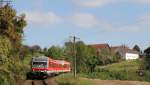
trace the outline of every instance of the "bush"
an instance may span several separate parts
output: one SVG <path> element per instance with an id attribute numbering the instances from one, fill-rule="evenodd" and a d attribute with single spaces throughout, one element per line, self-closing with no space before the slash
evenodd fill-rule
<path id="1" fill-rule="evenodd" d="M 114 71 L 115 70 L 111 71 L 113 70 L 103 69 L 97 69 L 96 72 L 91 73 L 87 73 L 83 75 L 83 74 L 80 76 L 84 77 L 96 79 L 99 78 L 97 79 L 108 80 L 127 80 L 142 81 L 150 81 L 150 72 L 148 71 L 146 71 L 144 76 L 139 76 L 139 75 L 136 71 L 128 70 Z"/>
<path id="2" fill-rule="evenodd" d="M 0 74 L 4 74 L 0 76 L 0 85 L 15 85 L 17 84 L 13 81 L 15 80 L 13 77 L 11 72 L 4 68 L 1 68 L 0 70 Z"/>

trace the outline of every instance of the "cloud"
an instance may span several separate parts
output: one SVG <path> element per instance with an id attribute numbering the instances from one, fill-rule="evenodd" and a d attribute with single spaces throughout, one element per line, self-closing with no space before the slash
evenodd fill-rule
<path id="1" fill-rule="evenodd" d="M 81 28 L 86 28 L 99 29 L 100 31 L 113 32 L 138 32 L 143 30 L 147 30 L 150 26 L 149 22 L 150 24 L 150 15 L 145 15 L 138 18 L 137 21 L 124 25 L 114 25 L 114 23 L 112 22 L 110 22 L 100 19 L 97 17 L 91 14 L 85 13 L 77 13 L 73 14 L 70 18 L 72 24 Z"/>
<path id="2" fill-rule="evenodd" d="M 150 29 L 147 27 L 150 27 L 150 14 L 147 14 L 138 18 L 136 21 L 125 25 L 117 25 L 112 22 L 107 21 L 103 20 L 98 17 L 95 16 L 95 15 L 88 13 L 80 13 L 82 12 L 72 14 L 72 15 L 67 17 L 63 17 L 63 18 L 59 16 L 53 12 L 37 12 L 39 11 L 27 12 L 28 11 L 24 12 L 26 15 L 26 21 L 27 19 L 28 23 L 31 23 L 35 25 L 46 26 L 44 25 L 48 26 L 56 24 L 61 24 L 59 23 L 65 22 L 65 24 L 71 24 L 72 26 L 76 26 L 80 28 L 86 28 L 95 29 L 99 29 L 100 31 L 115 32 L 135 32 Z"/>
<path id="3" fill-rule="evenodd" d="M 122 31 L 135 32 L 140 31 L 138 32 L 143 31 L 149 29 L 150 25 L 150 13 L 149 15 L 145 15 L 138 18 L 137 21 L 136 21 L 133 23 L 126 25 L 124 25 L 120 27 L 117 28 L 119 29 L 117 30 Z"/>
<path id="4" fill-rule="evenodd" d="M 73 14 L 70 18 L 71 18 L 71 22 L 75 25 L 80 26 L 78 27 L 89 28 L 94 27 L 98 25 L 98 22 L 95 16 L 91 14 L 85 13 L 77 13 Z"/>
<path id="5" fill-rule="evenodd" d="M 150 0 L 73 0 L 74 3 L 80 6 L 85 7 L 94 7 L 103 6 L 111 4 L 122 3 L 127 3 L 140 4 L 150 4 Z"/>
<path id="6" fill-rule="evenodd" d="M 145 15 L 139 18 L 139 22 L 141 23 L 138 23 L 142 26 L 149 26 L 150 28 L 150 14 L 146 14 L 148 15 Z"/>
<path id="7" fill-rule="evenodd" d="M 85 7 L 94 7 L 106 5 L 112 3 L 113 3 L 117 0 L 74 0 L 72 1 L 79 5 Z"/>
<path id="8" fill-rule="evenodd" d="M 133 0 L 133 3 L 144 4 L 150 4 L 150 0 Z M 132 0 L 127 0 L 130 1 L 132 2 Z"/>
<path id="9" fill-rule="evenodd" d="M 149 29 L 150 25 L 150 14 L 146 15 L 145 15 L 139 18 L 139 26 L 143 27 L 144 28 Z"/>
<path id="10" fill-rule="evenodd" d="M 61 23 L 63 21 L 62 17 L 61 17 L 57 15 L 53 12 L 45 12 L 35 11 L 31 12 L 25 11 L 26 12 L 22 12 L 26 14 L 26 19 L 28 22 L 29 23 L 35 24 L 38 25 L 49 25 Z"/>

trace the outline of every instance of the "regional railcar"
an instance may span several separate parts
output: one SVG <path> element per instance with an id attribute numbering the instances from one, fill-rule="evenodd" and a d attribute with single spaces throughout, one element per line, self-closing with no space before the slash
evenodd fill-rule
<path id="1" fill-rule="evenodd" d="M 28 73 L 28 77 L 31 76 L 29 77 L 35 78 L 39 78 L 39 77 L 43 78 L 47 78 L 48 76 L 52 76 L 62 73 L 70 72 L 71 71 L 70 64 L 69 62 L 62 60 L 55 60 L 48 57 L 44 57 L 46 56 L 42 57 L 34 57 L 32 58 L 31 67 L 32 71 L 29 75 Z"/>

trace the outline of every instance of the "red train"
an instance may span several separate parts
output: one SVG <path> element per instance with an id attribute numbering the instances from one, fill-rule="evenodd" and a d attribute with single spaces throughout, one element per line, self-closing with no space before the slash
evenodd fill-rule
<path id="1" fill-rule="evenodd" d="M 31 71 L 28 75 L 27 73 L 27 78 L 32 78 L 30 77 L 35 78 L 40 78 L 38 77 L 43 78 L 47 78 L 49 76 L 57 75 L 57 74 L 69 72 L 71 71 L 70 64 L 69 62 L 62 60 L 55 60 L 48 57 L 33 57 L 32 60 L 31 64 L 33 65 L 31 65 L 32 69 L 32 73 Z"/>

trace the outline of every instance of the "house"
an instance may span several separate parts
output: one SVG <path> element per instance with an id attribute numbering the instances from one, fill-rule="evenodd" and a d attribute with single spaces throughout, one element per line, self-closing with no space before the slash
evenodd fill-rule
<path id="1" fill-rule="evenodd" d="M 139 52 L 136 51 L 131 49 L 126 46 L 122 45 L 122 46 L 111 47 L 111 50 L 120 55 L 121 58 L 126 60 L 137 59 L 139 58 Z"/>
<path id="2" fill-rule="evenodd" d="M 107 49 L 114 52 L 120 56 L 122 60 L 123 59 L 128 60 L 136 59 L 140 58 L 140 53 L 134 50 L 129 48 L 130 47 L 124 46 L 126 45 L 116 46 L 110 47 L 109 44 L 105 43 L 106 44 L 93 44 L 88 46 L 90 46 L 96 50 L 98 54 L 99 53 L 102 51 L 100 50 Z"/>
<path id="3" fill-rule="evenodd" d="M 111 50 L 110 46 L 106 43 L 104 44 L 93 44 L 88 46 L 90 46 L 96 50 L 98 52 L 99 52 L 103 49 L 107 49 Z"/>

